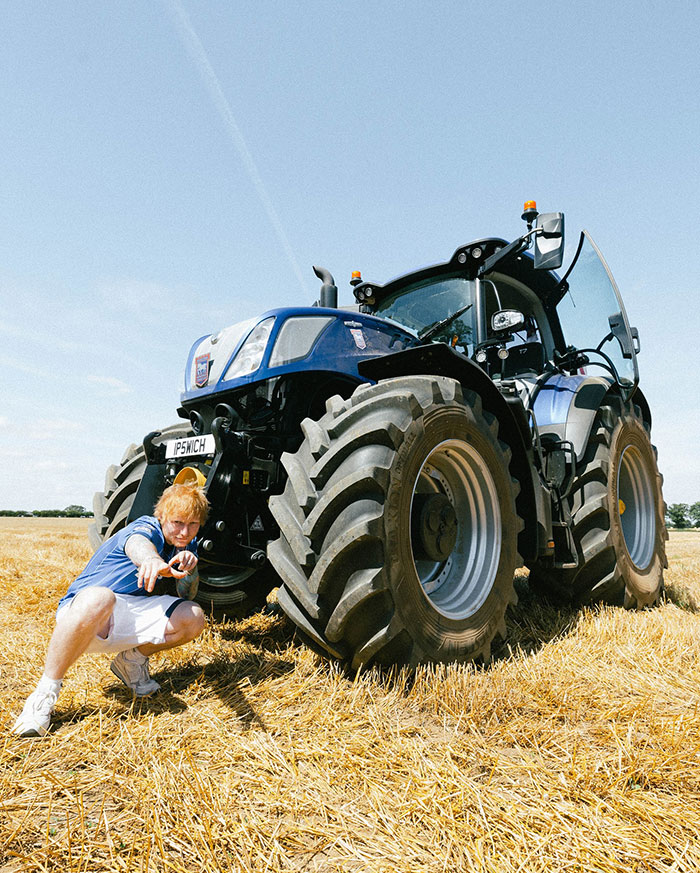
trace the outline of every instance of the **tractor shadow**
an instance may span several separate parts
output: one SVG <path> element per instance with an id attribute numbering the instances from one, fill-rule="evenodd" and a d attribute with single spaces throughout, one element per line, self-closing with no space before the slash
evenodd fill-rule
<path id="1" fill-rule="evenodd" d="M 665 585 L 662 596 L 662 602 L 673 604 L 681 610 L 695 614 L 700 613 L 700 597 L 694 588 L 681 582 L 672 582 Z"/>
<path id="2" fill-rule="evenodd" d="M 507 636 L 505 640 L 496 639 L 492 644 L 491 659 L 488 664 L 476 664 L 481 669 L 488 670 L 497 663 L 510 657 L 533 655 L 551 641 L 564 636 L 577 626 L 584 606 L 548 600 L 541 593 L 530 590 L 527 574 L 519 574 L 513 582 L 519 602 L 508 609 L 506 616 Z M 272 604 L 264 612 L 245 621 L 226 622 L 218 628 L 223 640 L 243 642 L 259 651 L 277 655 L 285 652 L 292 655 L 298 649 L 309 649 L 315 653 L 320 664 L 327 664 L 332 671 L 339 671 L 351 682 L 357 677 L 357 672 L 346 663 L 334 659 L 288 619 L 276 604 Z M 375 673 L 381 682 L 392 682 L 398 671 L 404 675 L 403 682 L 416 671 L 412 668 L 374 665 L 369 668 Z M 292 663 L 288 669 L 295 669 Z"/>
<path id="3" fill-rule="evenodd" d="M 511 656 L 514 651 L 527 655 L 533 655 L 553 640 L 565 636 L 577 625 L 584 607 L 568 602 L 563 602 L 548 598 L 530 588 L 526 575 L 517 575 L 514 581 L 514 588 L 518 598 L 517 604 L 509 608 L 506 615 L 507 639 L 497 640 L 492 644 L 491 665 Z"/>
<path id="4" fill-rule="evenodd" d="M 529 587 L 528 576 L 524 573 L 516 576 L 514 586 L 518 599 L 517 605 L 510 607 L 506 614 L 507 640 L 493 642 L 491 664 L 512 656 L 515 651 L 526 655 L 534 654 L 551 641 L 565 636 L 578 625 L 584 612 L 595 612 L 607 608 L 625 609 L 621 603 L 596 602 L 585 604 L 559 601 Z M 644 611 L 657 609 L 665 604 L 671 604 L 684 611 L 696 614 L 700 612 L 700 596 L 689 586 L 671 582 L 663 588 L 658 601 L 644 608 Z"/>
<path id="5" fill-rule="evenodd" d="M 261 611 L 246 619 L 230 620 L 217 616 L 212 616 L 212 622 L 222 640 L 229 642 L 239 642 L 261 651 L 279 653 L 302 646 L 294 624 L 288 619 L 276 603 L 270 603 Z"/>

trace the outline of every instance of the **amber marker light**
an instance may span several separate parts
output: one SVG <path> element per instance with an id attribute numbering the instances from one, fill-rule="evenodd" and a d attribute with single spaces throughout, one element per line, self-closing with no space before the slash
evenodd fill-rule
<path id="1" fill-rule="evenodd" d="M 354 286 L 360 284 L 362 281 L 361 271 L 357 270 L 352 271 L 351 277 L 350 284 Z"/>
<path id="2" fill-rule="evenodd" d="M 527 222 L 528 230 L 531 230 L 534 221 L 538 214 L 536 206 L 536 201 L 532 200 L 524 202 L 524 210 L 521 216 L 523 220 Z"/>

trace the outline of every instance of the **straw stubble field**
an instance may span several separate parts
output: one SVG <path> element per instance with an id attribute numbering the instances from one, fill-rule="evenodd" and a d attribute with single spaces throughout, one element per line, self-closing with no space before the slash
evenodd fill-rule
<path id="1" fill-rule="evenodd" d="M 0 529 L 0 667 L 4 693 L 0 773 L 0 870 L 5 871 L 455 871 L 692 871 L 700 869 L 700 698 L 698 679 L 700 614 L 700 533 L 673 533 L 669 544 L 668 597 L 663 606 L 637 615 L 619 609 L 563 610 L 533 601 L 524 576 L 517 583 L 521 603 L 509 614 L 509 644 L 501 646 L 489 667 L 457 666 L 391 675 L 369 672 L 353 678 L 301 645 L 283 618 L 259 615 L 238 623 L 211 624 L 200 641 L 154 658 L 154 673 L 165 689 L 156 699 L 135 705 L 111 675 L 106 656 L 85 657 L 68 673 L 50 737 L 27 742 L 7 734 L 26 693 L 40 674 L 56 600 L 89 556 L 84 520 L 1 520 Z"/>

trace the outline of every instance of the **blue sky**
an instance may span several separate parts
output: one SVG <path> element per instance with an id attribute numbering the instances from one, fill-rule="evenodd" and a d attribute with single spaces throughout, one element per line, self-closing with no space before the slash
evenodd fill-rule
<path id="1" fill-rule="evenodd" d="M 638 3 L 404 2 L 226 2 L 182 0 L 56 1 L 4 4 L 0 54 L 0 113 L 3 120 L 0 184 L 0 360 L 2 367 L 0 508 L 32 509 L 91 503 L 107 466 L 149 431 L 175 422 L 187 351 L 195 338 L 275 306 L 313 302 L 319 288 L 310 265 L 330 268 L 348 304 L 352 269 L 376 281 L 449 257 L 458 245 L 481 236 L 519 236 L 522 202 L 533 197 L 542 211 L 564 210 L 570 240 L 585 226 L 604 252 L 641 336 L 640 382 L 650 401 L 667 502 L 700 500 L 700 405 L 695 374 L 700 324 L 698 246 L 700 107 L 700 7 L 696 2 Z"/>

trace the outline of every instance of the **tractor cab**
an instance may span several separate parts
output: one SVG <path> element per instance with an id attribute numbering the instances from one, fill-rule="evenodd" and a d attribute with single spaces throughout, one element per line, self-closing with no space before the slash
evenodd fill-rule
<path id="1" fill-rule="evenodd" d="M 357 283 L 354 292 L 361 310 L 396 323 L 413 333 L 417 343 L 441 342 L 479 364 L 495 382 L 526 374 L 539 376 L 550 371 L 608 376 L 631 397 L 638 382 L 637 355 L 639 351 L 638 331 L 630 327 L 620 294 L 605 260 L 586 230 L 582 232 L 574 258 L 562 279 L 555 271 L 563 261 L 563 214 L 538 215 L 534 201 L 527 202 L 522 217 L 528 222 L 528 232 L 512 243 L 496 238 L 480 239 L 459 248 L 448 262 L 431 266 L 380 285 L 369 282 Z"/>

